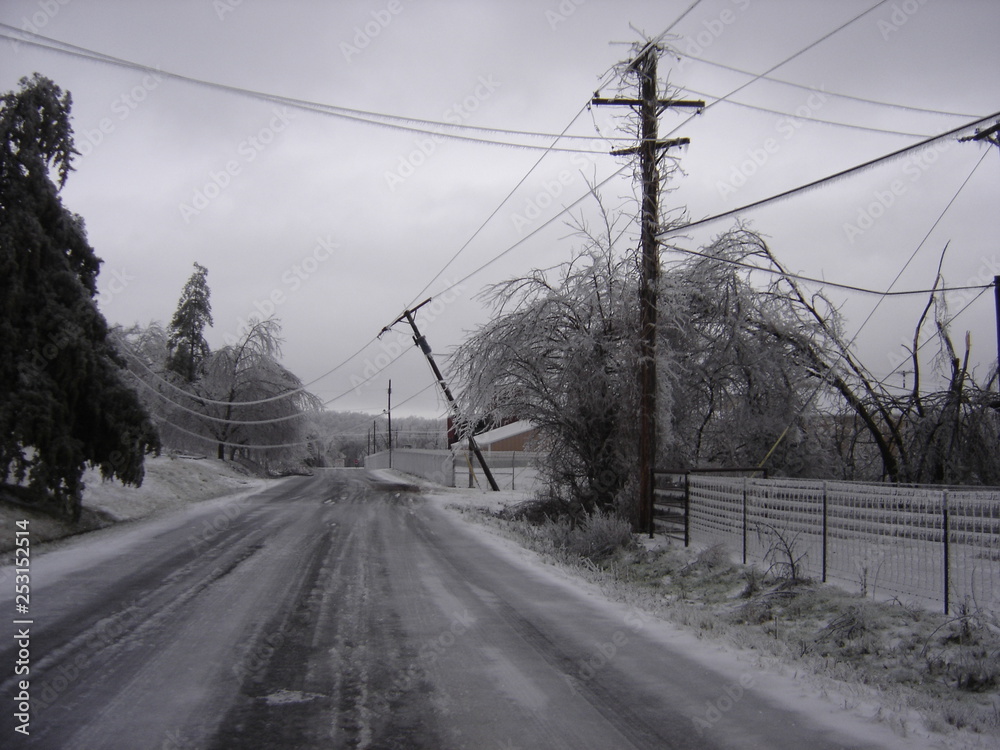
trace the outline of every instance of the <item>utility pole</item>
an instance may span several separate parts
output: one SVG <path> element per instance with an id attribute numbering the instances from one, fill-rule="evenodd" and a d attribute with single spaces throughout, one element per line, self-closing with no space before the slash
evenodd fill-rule
<path id="1" fill-rule="evenodd" d="M 459 412 L 457 403 L 449 388 L 432 355 L 431 349 L 425 337 L 420 333 L 413 314 L 423 306 L 431 302 L 432 298 L 428 299 L 413 308 L 405 310 L 395 321 L 383 328 L 379 335 L 380 336 L 404 319 L 408 322 L 413 331 L 413 341 L 421 349 L 430 365 L 435 377 L 443 392 L 454 417 L 459 421 Z M 499 491 L 499 487 L 482 454 L 474 438 L 471 429 L 468 439 L 470 448 L 475 455 L 493 491 Z"/>
<path id="2" fill-rule="evenodd" d="M 657 312 L 657 291 L 659 275 L 659 252 L 657 236 L 659 229 L 659 183 L 658 154 L 660 150 L 690 143 L 688 138 L 657 140 L 658 115 L 662 108 L 677 107 L 703 109 L 705 101 L 658 99 L 657 60 L 660 49 L 655 42 L 650 42 L 638 52 L 626 69 L 635 71 L 639 78 L 640 97 L 636 99 L 619 98 L 607 99 L 594 96 L 592 105 L 621 105 L 638 107 L 640 120 L 640 143 L 636 147 L 613 151 L 613 155 L 639 154 L 642 186 L 641 225 L 640 239 L 642 255 L 639 291 L 640 316 L 639 369 L 640 400 L 638 457 L 639 461 L 639 526 L 652 537 L 654 533 L 654 513 L 653 472 L 657 440 L 656 415 L 656 385 L 657 381 L 655 355 Z"/>
<path id="3" fill-rule="evenodd" d="M 984 130 L 977 130 L 973 136 L 964 137 L 959 139 L 960 142 L 976 141 L 985 142 L 997 146 L 1000 150 L 1000 120 L 992 126 Z M 994 276 L 995 307 L 997 339 L 997 355 L 998 373 L 1000 373 L 1000 276 Z M 1000 389 L 1000 375 L 998 375 L 998 389 Z"/>
<path id="4" fill-rule="evenodd" d="M 994 276 L 993 284 L 994 288 L 995 308 L 995 312 L 997 339 L 997 354 L 998 376 L 998 390 L 1000 390 L 1000 276 Z"/>
<path id="5" fill-rule="evenodd" d="M 960 142 L 977 141 L 984 141 L 1000 148 L 1000 120 L 994 125 L 982 131 L 977 129 L 975 135 L 964 137 L 959 139 Z"/>
<path id="6" fill-rule="evenodd" d="M 391 395 L 392 391 L 391 386 L 391 378 L 388 383 L 387 409 L 388 431 L 388 436 L 389 442 L 388 446 L 389 458 L 388 456 L 390 470 L 392 467 L 392 435 L 391 412 Z"/>

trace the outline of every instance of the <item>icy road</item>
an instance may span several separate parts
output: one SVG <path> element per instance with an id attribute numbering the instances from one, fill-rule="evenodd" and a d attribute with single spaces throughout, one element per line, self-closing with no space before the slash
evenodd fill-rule
<path id="1" fill-rule="evenodd" d="M 79 538 L 32 559 L 29 737 L 16 731 L 12 705 L 20 688 L 13 670 L 19 647 L 10 636 L 0 646 L 0 746 L 61 750 L 213 748 L 462 748 L 494 750 L 654 748 L 857 748 L 905 746 L 882 728 L 822 712 L 787 695 L 778 699 L 748 664 L 727 668 L 693 653 L 691 637 L 674 640 L 649 617 L 613 604 L 521 557 L 405 486 L 378 482 L 361 470 L 326 470 L 313 477 L 288 479 L 256 494 L 198 505 L 179 513 Z M 11 569 L 1 571 L 0 607 L 8 630 L 14 612 Z"/>

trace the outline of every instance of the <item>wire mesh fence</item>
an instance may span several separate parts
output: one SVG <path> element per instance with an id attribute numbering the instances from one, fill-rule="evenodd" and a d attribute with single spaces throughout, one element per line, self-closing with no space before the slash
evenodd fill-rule
<path id="1" fill-rule="evenodd" d="M 502 451 L 484 450 L 483 454 L 493 476 L 501 490 L 513 490 L 530 491 L 536 489 L 539 483 L 538 461 L 544 454 L 527 451 Z M 455 450 L 455 486 L 478 486 L 484 482 L 481 470 L 475 457 L 469 451 Z"/>
<path id="2" fill-rule="evenodd" d="M 693 540 L 740 548 L 744 561 L 782 568 L 781 572 L 813 577 L 851 587 L 866 595 L 914 600 L 941 606 L 946 613 L 961 605 L 1000 610 L 1000 488 L 948 488 L 929 486 L 734 477 L 691 474 L 688 479 L 690 528 Z"/>

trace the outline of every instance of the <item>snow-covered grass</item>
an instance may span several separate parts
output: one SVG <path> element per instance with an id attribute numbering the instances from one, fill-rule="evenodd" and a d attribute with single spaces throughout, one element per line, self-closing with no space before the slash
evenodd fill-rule
<path id="1" fill-rule="evenodd" d="M 146 475 L 141 487 L 126 487 L 117 482 L 104 482 L 97 471 L 89 470 L 84 474 L 85 490 L 83 496 L 84 514 L 78 526 L 20 506 L 0 502 L 0 553 L 13 549 L 15 521 L 29 519 L 33 542 L 44 542 L 103 527 L 119 522 L 133 520 L 210 499 L 265 485 L 269 481 L 253 475 L 238 465 L 213 459 L 195 459 L 164 456 L 146 458 Z"/>
<path id="2" fill-rule="evenodd" d="M 452 490 L 433 492 L 435 499 L 475 523 L 541 554 L 543 558 L 591 583 L 597 583 L 608 597 L 682 626 L 700 638 L 720 642 L 752 656 L 770 668 L 793 674 L 843 707 L 880 720 L 903 736 L 930 733 L 945 747 L 996 747 L 1000 741 L 1000 617 L 967 601 L 950 617 L 899 601 L 877 602 L 814 581 L 766 576 L 758 569 L 732 563 L 729 552 L 719 546 L 688 550 L 678 543 L 636 537 L 610 554 L 600 542 L 588 554 L 588 538 L 598 534 L 603 541 L 614 535 L 606 520 L 572 530 L 556 521 L 537 524 L 500 517 L 499 511 L 526 498 L 523 493 L 485 493 Z"/>

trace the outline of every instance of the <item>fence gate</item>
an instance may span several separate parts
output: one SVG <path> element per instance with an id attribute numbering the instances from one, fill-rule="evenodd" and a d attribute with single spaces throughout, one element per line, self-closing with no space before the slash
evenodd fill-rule
<path id="1" fill-rule="evenodd" d="M 682 541 L 687 547 L 690 541 L 688 471 L 678 470 L 662 470 L 654 469 L 652 473 L 653 501 L 653 532 L 659 532 L 666 536 Z"/>
<path id="2" fill-rule="evenodd" d="M 652 469 L 652 483 L 654 499 L 653 518 L 654 531 L 683 542 L 686 548 L 690 543 L 690 495 L 688 478 L 692 474 L 723 474 L 735 476 L 758 476 L 767 479 L 767 470 L 754 467 L 743 467 L 730 469 L 704 468 L 691 470 L 669 469 Z"/>

